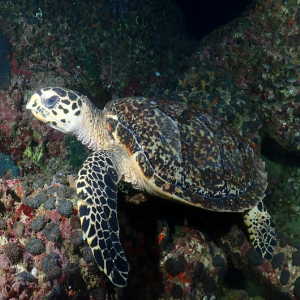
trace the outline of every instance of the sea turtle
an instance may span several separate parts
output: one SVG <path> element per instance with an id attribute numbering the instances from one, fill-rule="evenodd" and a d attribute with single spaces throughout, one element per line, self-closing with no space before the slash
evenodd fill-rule
<path id="1" fill-rule="evenodd" d="M 78 175 L 77 192 L 79 196 L 78 207 L 82 228 L 99 267 L 117 287 L 126 286 L 129 267 L 119 239 L 119 227 L 117 217 L 117 185 L 120 180 L 131 184 L 135 188 L 163 198 L 177 201 L 197 207 L 219 212 L 242 212 L 252 242 L 256 250 L 265 258 L 271 259 L 276 242 L 274 224 L 262 201 L 264 197 L 267 184 L 264 163 L 255 155 L 251 144 L 228 125 L 222 121 L 195 107 L 188 106 L 183 103 L 151 98 L 137 97 L 128 97 L 108 102 L 103 110 L 97 109 L 88 98 L 80 93 L 62 87 L 49 87 L 36 90 L 25 108 L 31 110 L 35 117 L 63 133 L 71 134 L 93 151 L 84 164 Z"/>

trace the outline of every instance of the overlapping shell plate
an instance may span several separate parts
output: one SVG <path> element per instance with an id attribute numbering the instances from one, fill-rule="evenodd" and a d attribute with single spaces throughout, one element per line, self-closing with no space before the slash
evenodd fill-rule
<path id="1" fill-rule="evenodd" d="M 210 210 L 227 211 L 244 211 L 254 206 L 258 200 L 263 198 L 266 185 L 266 174 L 264 170 L 264 165 L 254 154 L 250 143 L 242 137 L 233 129 L 221 121 L 198 109 L 189 107 L 181 103 L 139 97 L 137 98 L 126 98 L 114 101 L 107 105 L 108 115 L 107 119 L 108 129 L 111 135 L 135 160 L 144 178 L 154 192 L 163 197 L 178 200 Z"/>

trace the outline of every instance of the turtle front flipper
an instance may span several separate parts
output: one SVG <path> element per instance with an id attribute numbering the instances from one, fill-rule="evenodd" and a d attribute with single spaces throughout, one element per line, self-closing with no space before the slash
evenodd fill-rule
<path id="1" fill-rule="evenodd" d="M 272 220 L 270 215 L 267 210 L 262 201 L 259 201 L 256 206 L 253 207 L 249 212 L 244 215 L 244 222 L 247 227 L 250 237 L 250 239 L 256 251 L 260 253 L 263 258 L 267 259 L 271 259 L 273 255 L 274 249 L 276 245 L 276 241 L 275 226 Z"/>
<path id="2" fill-rule="evenodd" d="M 87 239 L 96 261 L 100 269 L 106 274 L 113 284 L 119 287 L 124 287 L 128 276 L 129 266 L 119 239 L 119 227 L 117 217 L 117 184 L 119 180 L 119 175 L 111 160 L 107 151 L 99 151 L 91 154 L 86 160 L 78 175 L 77 188 L 77 193 L 81 199 L 77 202 L 82 229 Z"/>

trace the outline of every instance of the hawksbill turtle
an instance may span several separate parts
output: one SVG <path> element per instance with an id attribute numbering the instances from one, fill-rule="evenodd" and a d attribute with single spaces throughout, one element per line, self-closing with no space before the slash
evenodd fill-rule
<path id="1" fill-rule="evenodd" d="M 88 98 L 80 93 L 62 87 L 47 87 L 35 91 L 25 108 L 31 110 L 35 117 L 61 132 L 73 135 L 94 152 L 87 158 L 78 174 L 77 187 L 79 213 L 82 229 L 99 267 L 117 287 L 126 286 L 129 270 L 129 266 L 119 239 L 119 227 L 117 217 L 117 194 L 119 180 L 129 183 L 135 188 L 163 198 L 177 201 L 190 205 L 218 212 L 237 212 L 242 213 L 252 242 L 256 250 L 266 259 L 271 259 L 276 243 L 274 224 L 262 201 L 265 195 L 267 180 L 264 164 L 254 153 L 251 144 L 226 123 L 197 108 L 188 106 L 182 103 L 158 99 L 139 97 L 128 97 L 108 102 L 102 111 L 97 109 Z"/>

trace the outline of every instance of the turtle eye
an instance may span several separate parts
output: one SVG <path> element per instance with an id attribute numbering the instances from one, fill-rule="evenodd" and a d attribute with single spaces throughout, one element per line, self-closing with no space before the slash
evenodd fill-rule
<path id="1" fill-rule="evenodd" d="M 53 96 L 51 97 L 47 99 L 46 99 L 45 103 L 44 103 L 47 108 L 52 108 L 57 102 L 59 97 L 57 96 Z"/>

